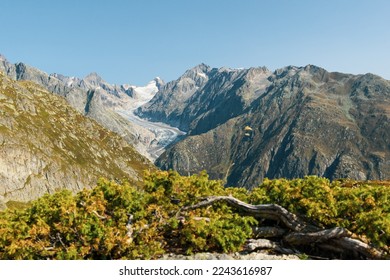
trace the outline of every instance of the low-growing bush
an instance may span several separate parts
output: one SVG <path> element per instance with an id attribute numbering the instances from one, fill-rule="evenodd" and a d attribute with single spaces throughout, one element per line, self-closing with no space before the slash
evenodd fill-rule
<path id="1" fill-rule="evenodd" d="M 276 203 L 321 227 L 329 227 L 338 226 L 345 227 L 371 244 L 388 251 L 390 239 L 390 188 L 378 182 L 373 183 L 342 180 L 331 182 L 327 179 L 310 176 L 300 179 L 288 180 L 284 179 L 266 180 L 259 186 L 249 191 L 242 188 L 225 188 L 221 181 L 210 180 L 205 172 L 188 177 L 180 176 L 177 172 L 159 171 L 145 174 L 143 186 L 135 187 L 126 182 L 116 183 L 101 178 L 93 189 L 86 189 L 76 194 L 63 190 L 53 194 L 48 194 L 22 207 L 0 212 L 0 259 L 154 259 L 166 252 L 191 253 L 203 251 L 224 252 L 234 252 L 240 250 L 247 239 L 252 236 L 252 226 L 259 225 L 263 222 L 238 212 L 226 203 L 218 202 L 208 206 L 182 212 L 183 207 L 193 205 L 210 196 L 232 196 L 245 202 L 255 204 Z"/>

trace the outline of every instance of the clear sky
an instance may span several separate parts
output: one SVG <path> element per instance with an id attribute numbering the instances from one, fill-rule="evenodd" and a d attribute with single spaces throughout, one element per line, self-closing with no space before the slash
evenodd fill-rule
<path id="1" fill-rule="evenodd" d="M 328 70 L 350 73 L 374 73 L 390 80 L 390 1 L 384 0 L 266 0 L 126 0 L 0 0 L 0 52 L 12 62 L 23 62 L 49 73 L 59 73 L 70 76 L 84 77 L 91 72 L 97 72 L 109 83 L 142 85 L 157 76 L 167 81 L 178 78 L 184 71 L 202 62 L 214 67 L 242 67 L 265 66 L 272 70 L 289 65 L 303 66 L 309 64 L 321 66 Z"/>

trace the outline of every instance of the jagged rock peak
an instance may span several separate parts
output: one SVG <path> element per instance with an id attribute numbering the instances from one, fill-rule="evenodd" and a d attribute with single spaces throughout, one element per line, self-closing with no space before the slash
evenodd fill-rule
<path id="1" fill-rule="evenodd" d="M 249 70 L 252 71 L 257 71 L 266 72 L 270 72 L 270 70 L 265 66 L 261 66 L 259 67 L 250 67 Z"/>
<path id="2" fill-rule="evenodd" d="M 190 69 L 189 71 L 197 71 L 208 72 L 211 68 L 210 66 L 204 63 L 200 63 L 200 64 Z"/>
<path id="3" fill-rule="evenodd" d="M 66 76 L 58 73 L 53 73 L 49 75 L 53 77 L 54 77 L 62 81 L 67 79 L 70 78 Z"/>
<path id="4" fill-rule="evenodd" d="M 323 68 L 315 65 L 309 64 L 307 65 L 303 68 L 306 71 L 311 71 L 315 72 L 320 71 L 327 71 Z"/>
<path id="5" fill-rule="evenodd" d="M 186 71 L 182 77 L 187 77 L 192 79 L 196 79 L 197 77 L 201 77 L 206 78 L 207 74 L 213 69 L 211 67 L 203 63 L 200 64 Z"/>
<path id="6" fill-rule="evenodd" d="M 219 73 L 226 72 L 237 72 L 248 71 L 256 69 L 260 69 L 264 70 L 265 68 L 265 71 L 270 71 L 265 67 L 252 67 L 248 68 L 242 67 L 232 67 L 222 66 L 224 67 L 220 67 L 218 70 Z"/>
<path id="7" fill-rule="evenodd" d="M 292 76 L 299 72 L 304 72 L 308 73 L 312 75 L 323 75 L 329 72 L 323 68 L 315 65 L 309 64 L 303 67 L 299 67 L 291 65 L 277 69 L 274 71 L 274 75 L 279 78 L 281 78 L 287 75 Z"/>
<path id="8" fill-rule="evenodd" d="M 309 75 L 314 81 L 327 82 L 329 81 L 329 72 L 323 68 L 321 68 L 321 67 L 309 64 L 304 67 L 303 68 L 301 71 L 301 76 L 304 75 L 309 74 Z"/>
<path id="9" fill-rule="evenodd" d="M 302 68 L 299 67 L 290 65 L 288 66 L 277 69 L 274 71 L 274 75 L 279 78 L 283 77 L 289 74 L 290 75 L 294 74 Z"/>
<path id="10" fill-rule="evenodd" d="M 95 72 L 93 72 L 89 74 L 85 77 L 84 76 L 84 80 L 92 83 L 94 82 L 99 83 L 103 81 L 102 77 L 101 77 Z"/>
<path id="11" fill-rule="evenodd" d="M 165 83 L 160 77 L 156 77 L 151 81 L 154 82 L 158 89 L 160 90 L 161 87 L 165 85 Z"/>
<path id="12" fill-rule="evenodd" d="M 303 71 L 305 71 L 313 75 L 319 75 L 317 74 L 324 75 L 325 73 L 329 73 L 328 71 L 321 67 L 314 65 L 309 64 L 304 67 L 303 66 Z"/>

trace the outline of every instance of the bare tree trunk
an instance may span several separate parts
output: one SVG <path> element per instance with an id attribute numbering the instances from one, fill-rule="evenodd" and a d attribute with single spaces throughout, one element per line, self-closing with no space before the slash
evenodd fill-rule
<path id="1" fill-rule="evenodd" d="M 331 251 L 335 253 L 346 253 L 358 255 L 371 259 L 380 259 L 384 257 L 383 252 L 359 240 L 351 238 L 352 234 L 344 228 L 338 227 L 328 229 L 324 229 L 309 223 L 277 204 L 268 204 L 252 205 L 239 200 L 230 196 L 211 196 L 205 198 L 199 203 L 181 208 L 177 215 L 179 217 L 181 213 L 208 206 L 218 202 L 225 202 L 234 208 L 242 215 L 247 215 L 252 216 L 258 219 L 277 221 L 281 226 L 273 227 L 253 227 L 253 233 L 256 238 L 279 238 L 281 244 L 293 247 L 298 246 L 314 246 Z M 263 239 L 256 243 L 252 239 L 249 248 L 256 248 L 256 244 L 259 244 L 258 248 L 263 247 L 275 247 L 274 243 L 265 243 Z"/>
<path id="2" fill-rule="evenodd" d="M 206 198 L 202 201 L 197 204 L 189 206 L 183 207 L 179 212 L 183 212 L 199 208 L 208 206 L 220 201 L 225 202 L 234 207 L 240 210 L 246 214 L 259 218 L 274 220 L 282 223 L 288 228 L 295 231 L 298 231 L 303 229 L 305 225 L 298 218 L 295 214 L 291 213 L 284 208 L 276 204 L 268 204 L 254 205 L 248 204 L 230 196 L 211 196 Z"/>
<path id="3" fill-rule="evenodd" d="M 322 243 L 327 241 L 331 239 L 335 239 L 343 237 L 351 236 L 351 233 L 346 230 L 346 229 L 338 227 L 329 229 L 321 230 L 314 232 L 293 232 L 288 234 L 283 237 L 283 241 L 287 242 L 288 244 L 295 245 L 303 245 L 315 243 Z"/>

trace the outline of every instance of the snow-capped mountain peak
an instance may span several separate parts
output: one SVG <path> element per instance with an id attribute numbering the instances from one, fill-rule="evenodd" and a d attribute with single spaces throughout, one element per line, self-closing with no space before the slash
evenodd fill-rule
<path id="1" fill-rule="evenodd" d="M 157 77 L 149 82 L 147 85 L 143 86 L 129 86 L 131 89 L 134 102 L 132 102 L 132 107 L 135 109 L 145 104 L 151 100 L 159 90 L 160 88 L 164 83 L 159 77 Z"/>

